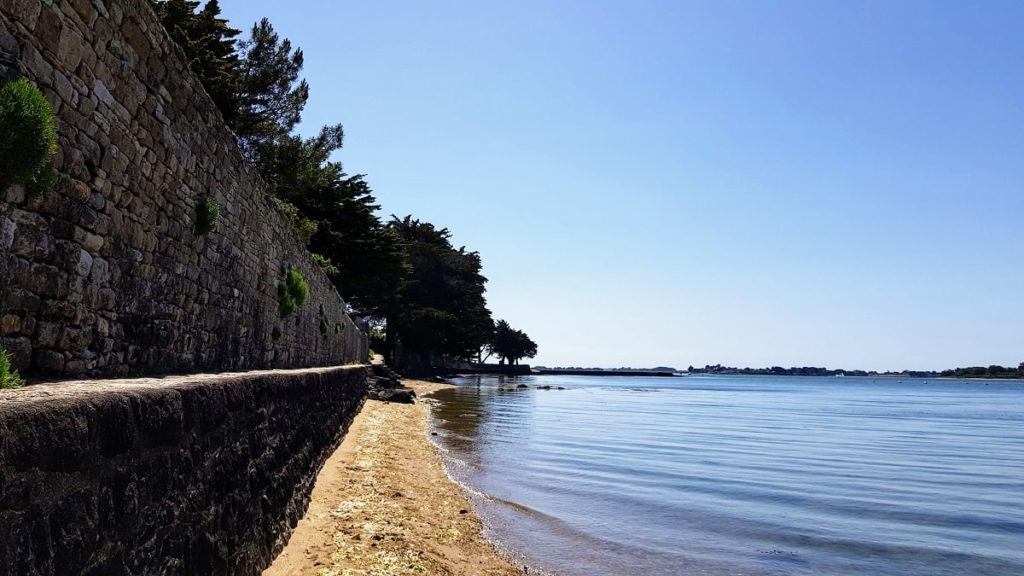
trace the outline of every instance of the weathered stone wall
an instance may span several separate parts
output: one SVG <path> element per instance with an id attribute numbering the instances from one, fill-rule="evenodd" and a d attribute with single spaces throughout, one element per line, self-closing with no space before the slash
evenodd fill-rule
<path id="1" fill-rule="evenodd" d="M 360 366 L 139 380 L 97 381 L 35 386 L 24 390 L 0 392 L 0 576 L 257 575 L 271 563 L 306 508 L 316 474 L 341 439 L 366 394 L 367 368 Z"/>
<path id="2" fill-rule="evenodd" d="M 35 82 L 53 105 L 59 120 L 59 152 L 54 162 L 61 178 L 55 192 L 29 198 L 19 186 L 0 191 L 0 345 L 12 353 L 17 366 L 32 373 L 94 375 L 328 365 L 366 358 L 366 338 L 345 314 L 344 303 L 297 237 L 290 221 L 277 211 L 216 108 L 145 0 L 3 0 L 0 4 L 0 73 L 15 72 Z M 296 266 L 310 284 L 310 300 L 284 321 L 278 315 L 277 290 L 284 266 Z M 194 233 L 195 204 L 204 193 L 220 202 L 221 214 L 215 231 L 205 237 Z M 330 324 L 322 335 L 321 319 Z"/>

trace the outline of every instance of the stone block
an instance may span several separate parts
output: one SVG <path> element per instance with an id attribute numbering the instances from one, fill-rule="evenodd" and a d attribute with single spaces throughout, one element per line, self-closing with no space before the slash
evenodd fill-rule
<path id="1" fill-rule="evenodd" d="M 42 7 L 39 0 L 4 0 L 10 3 L 8 9 L 11 16 L 17 21 L 24 25 L 26 29 L 30 32 L 34 31 Z"/>
<path id="2" fill-rule="evenodd" d="M 9 250 L 13 244 L 17 227 L 15 223 L 7 217 L 0 218 L 0 249 Z"/>
<path id="3" fill-rule="evenodd" d="M 70 0 L 70 4 L 84 24 L 88 27 L 92 27 L 96 21 L 99 15 L 96 8 L 93 4 L 92 0 Z"/>
<path id="4" fill-rule="evenodd" d="M 30 291 L 20 288 L 8 288 L 3 295 L 2 304 L 4 309 L 9 311 L 34 313 L 40 309 L 41 303 L 41 299 Z"/>
<path id="5" fill-rule="evenodd" d="M 34 340 L 38 346 L 47 347 L 51 347 L 55 346 L 62 332 L 63 327 L 60 323 L 47 321 L 41 321 L 37 323 L 34 335 Z"/>
<path id="6" fill-rule="evenodd" d="M 73 26 L 64 26 L 60 33 L 59 43 L 57 49 L 57 53 L 62 62 L 62 68 L 65 70 L 74 71 L 79 65 L 82 59 L 84 52 L 90 50 L 90 47 L 85 43 L 85 39 L 80 31 Z"/>
<path id="7" fill-rule="evenodd" d="M 86 349 L 92 341 L 92 330 L 88 328 L 76 328 L 64 327 L 58 344 L 61 350 L 70 351 L 81 351 Z"/>
<path id="8" fill-rule="evenodd" d="M 43 56 L 41 52 L 29 44 L 22 50 L 22 64 L 35 78 L 50 78 L 53 73 L 53 67 Z"/>
<path id="9" fill-rule="evenodd" d="M 18 333 L 21 331 L 22 325 L 22 321 L 20 316 L 12 314 L 6 314 L 0 317 L 0 334 L 5 336 Z"/>
<path id="10" fill-rule="evenodd" d="M 52 298 L 62 298 L 66 296 L 68 291 L 66 278 L 59 269 L 51 265 L 35 263 L 31 265 L 29 276 L 23 280 L 24 285 L 30 290 L 39 295 Z"/>
<path id="11" fill-rule="evenodd" d="M 9 248 L 11 254 L 24 257 L 31 259 L 44 259 L 49 255 L 52 248 L 52 241 L 46 229 L 37 227 L 22 225 L 13 236 Z"/>
<path id="12" fill-rule="evenodd" d="M 64 354 L 56 351 L 43 349 L 38 349 L 33 352 L 33 364 L 37 369 L 52 373 L 60 373 L 64 372 L 65 362 Z"/>
<path id="13" fill-rule="evenodd" d="M 46 47 L 52 50 L 58 46 L 60 37 L 64 27 L 64 17 L 56 6 L 43 5 L 39 11 L 34 32 L 41 46 Z M 39 4 L 38 0 L 31 3 Z"/>
<path id="14" fill-rule="evenodd" d="M 79 255 L 79 259 L 75 269 L 76 273 L 83 277 L 88 276 L 92 269 L 94 259 L 88 251 L 84 250 L 80 250 Z"/>
<path id="15" fill-rule="evenodd" d="M 106 259 L 99 257 L 93 257 L 90 275 L 90 280 L 94 283 L 100 286 L 106 285 L 110 278 L 110 267 L 108 262 Z"/>
<path id="16" fill-rule="evenodd" d="M 68 78 L 64 74 L 55 71 L 52 76 L 53 87 L 60 99 L 67 104 L 73 106 L 77 104 L 78 95 Z"/>
<path id="17" fill-rule="evenodd" d="M 94 84 L 93 91 L 98 100 L 109 106 L 114 103 L 114 98 L 109 91 L 106 86 L 101 80 L 97 79 Z"/>
<path id="18" fill-rule="evenodd" d="M 102 248 L 105 242 L 104 238 L 96 234 L 87 231 L 81 228 L 76 227 L 74 231 L 74 240 L 79 243 L 82 247 L 91 252 L 96 253 Z"/>
<path id="19" fill-rule="evenodd" d="M 22 370 L 30 366 L 32 346 L 30 339 L 24 336 L 14 336 L 12 337 L 0 337 L 0 348 L 4 349 L 8 352 L 12 365 L 17 369 Z"/>
<path id="20" fill-rule="evenodd" d="M 12 186 L 9 186 L 3 196 L 8 203 L 13 204 L 20 204 L 26 201 L 26 191 L 24 187 L 20 185 L 16 185 Z"/>

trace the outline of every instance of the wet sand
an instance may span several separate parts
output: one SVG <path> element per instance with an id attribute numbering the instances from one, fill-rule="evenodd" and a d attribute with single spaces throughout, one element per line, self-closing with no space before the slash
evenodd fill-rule
<path id="1" fill-rule="evenodd" d="M 511 576 L 523 573 L 500 555 L 482 535 L 482 524 L 457 485 L 446 476 L 439 454 L 427 438 L 429 406 L 421 400 L 425 394 L 448 386 L 417 381 L 402 381 L 407 386 L 414 388 L 421 399 L 414 405 L 367 401 L 338 450 L 330 457 L 319 474 L 306 515 L 294 531 L 287 546 L 263 576 L 386 576 L 411 574 L 453 576 Z"/>

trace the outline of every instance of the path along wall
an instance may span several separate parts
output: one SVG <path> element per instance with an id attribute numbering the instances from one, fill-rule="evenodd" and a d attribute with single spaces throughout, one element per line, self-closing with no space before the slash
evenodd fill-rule
<path id="1" fill-rule="evenodd" d="M 339 442 L 366 395 L 367 367 L 356 366 L 140 380 L 86 381 L 0 392 L 0 576 L 257 575 L 270 564 L 305 511 L 317 471 Z"/>
<path id="2" fill-rule="evenodd" d="M 35 82 L 52 104 L 59 120 L 59 150 L 55 162 L 61 180 L 53 192 L 29 198 L 19 186 L 0 191 L 0 345 L 13 354 L 16 366 L 37 374 L 113 375 L 146 372 L 222 370 L 340 364 L 366 358 L 366 338 L 346 315 L 343 301 L 298 238 L 289 219 L 277 210 L 216 108 L 145 0 L 3 0 L 0 4 L 0 73 L 13 71 Z M 279 319 L 277 291 L 285 265 L 298 268 L 310 285 L 310 300 L 287 319 Z M 207 194 L 222 205 L 215 231 L 204 237 L 195 234 L 196 202 Z"/>

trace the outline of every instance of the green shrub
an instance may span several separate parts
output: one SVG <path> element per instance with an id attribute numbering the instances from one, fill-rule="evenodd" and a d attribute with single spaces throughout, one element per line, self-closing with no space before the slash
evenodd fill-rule
<path id="1" fill-rule="evenodd" d="M 304 245 L 308 245 L 318 228 L 318 224 L 314 221 L 308 218 L 303 217 L 298 220 L 297 227 L 298 234 Z"/>
<path id="2" fill-rule="evenodd" d="M 325 274 L 332 279 L 340 274 L 340 270 L 326 257 L 320 254 L 315 253 L 311 253 L 313 260 L 324 270 Z"/>
<path id="3" fill-rule="evenodd" d="M 0 348 L 0 389 L 12 389 L 21 387 L 23 382 L 18 372 L 12 369 L 10 358 L 6 350 Z"/>
<path id="4" fill-rule="evenodd" d="M 280 212 L 292 223 L 304 244 L 308 244 L 318 228 L 318 224 L 312 220 L 301 216 L 297 207 L 291 203 L 276 197 L 271 197 L 278 211 Z"/>
<path id="5" fill-rule="evenodd" d="M 278 285 L 279 307 L 280 316 L 283 318 L 291 314 L 298 307 L 305 303 L 308 296 L 309 287 L 301 273 L 293 267 L 288 267 L 285 272 L 283 281 Z"/>
<path id="6" fill-rule="evenodd" d="M 57 138 L 56 121 L 52 108 L 39 90 L 26 79 L 0 82 L 0 188 L 16 184 L 25 185 L 30 192 L 39 192 L 51 187 L 56 178 L 50 161 L 57 151 Z"/>
<path id="7" fill-rule="evenodd" d="M 330 328 L 330 323 L 326 318 L 321 318 L 319 323 L 319 327 L 320 333 L 326 337 L 327 334 Z"/>
<path id="8" fill-rule="evenodd" d="M 277 210 L 293 222 L 297 222 L 299 216 L 297 207 L 290 203 L 275 196 L 272 196 L 272 200 Z"/>
<path id="9" fill-rule="evenodd" d="M 346 326 L 345 324 L 341 323 L 336 323 L 334 327 L 335 334 L 341 334 L 344 330 Z"/>
<path id="10" fill-rule="evenodd" d="M 210 233 L 214 228 L 219 217 L 220 207 L 219 203 L 205 194 L 198 199 L 196 206 L 195 232 L 200 236 L 204 236 Z"/>

